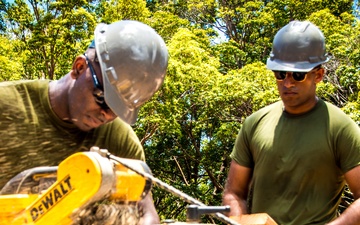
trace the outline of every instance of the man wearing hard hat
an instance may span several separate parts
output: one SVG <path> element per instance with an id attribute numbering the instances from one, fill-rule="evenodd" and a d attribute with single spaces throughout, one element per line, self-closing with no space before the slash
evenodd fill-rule
<path id="1" fill-rule="evenodd" d="M 56 165 L 72 153 L 88 149 L 92 146 L 108 149 L 111 153 L 120 157 L 145 160 L 144 150 L 130 125 L 136 121 L 139 107 L 152 97 L 163 83 L 168 62 L 168 53 L 163 39 L 150 27 L 142 23 L 134 21 L 119 21 L 111 24 L 100 24 L 96 27 L 94 41 L 83 55 L 78 56 L 74 61 L 70 72 L 60 79 L 55 81 L 41 80 L 4 82 L 0 83 L 0 143 L 1 187 L 14 175 L 29 168 L 40 166 L 51 166 Z M 141 224 L 155 224 L 160 222 L 150 194 L 140 204 L 144 213 Z"/>

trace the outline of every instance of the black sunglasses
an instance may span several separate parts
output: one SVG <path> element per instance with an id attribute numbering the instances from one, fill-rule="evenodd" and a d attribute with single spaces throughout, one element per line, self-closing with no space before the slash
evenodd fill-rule
<path id="1" fill-rule="evenodd" d="M 321 66 L 320 64 L 319 66 L 317 66 L 310 71 L 308 72 L 299 72 L 281 71 L 273 71 L 277 80 L 282 81 L 286 78 L 286 74 L 289 73 L 291 74 L 293 79 L 298 82 L 301 82 L 305 80 L 307 76 L 307 74 L 311 72 L 314 72 L 322 67 Z"/>
<path id="2" fill-rule="evenodd" d="M 296 72 L 280 71 L 273 71 L 277 80 L 282 81 L 286 78 L 286 74 L 289 73 L 291 74 L 293 79 L 296 81 L 301 82 L 305 80 L 308 73 L 309 72 Z"/>
<path id="3" fill-rule="evenodd" d="M 86 54 L 84 54 L 88 64 L 88 66 L 91 72 L 94 85 L 95 89 L 94 87 L 93 95 L 97 104 L 103 109 L 105 110 L 109 109 L 109 107 L 106 103 L 104 97 L 104 91 L 103 87 L 98 80 L 97 76 L 93 67 L 91 63 Z"/>

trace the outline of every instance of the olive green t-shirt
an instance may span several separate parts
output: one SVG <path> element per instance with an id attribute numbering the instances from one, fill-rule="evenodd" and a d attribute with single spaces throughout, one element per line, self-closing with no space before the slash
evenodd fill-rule
<path id="1" fill-rule="evenodd" d="M 316 224 L 324 224 L 335 218 L 337 209 L 345 183 L 343 174 L 360 164 L 360 131 L 356 123 L 336 107 L 323 101 L 319 100 L 315 107 L 309 112 L 296 116 L 284 113 L 282 102 L 278 102 L 264 108 L 253 114 L 246 119 L 238 135 L 231 157 L 239 164 L 253 169 L 251 213 L 266 212 L 280 224 L 293 225 Z"/>
<path id="2" fill-rule="evenodd" d="M 24 81 L 4 82 L 0 83 L 0 189 L 15 175 L 24 170 L 39 166 L 56 166 L 63 160 L 72 154 L 79 151 L 87 151 L 90 147 L 95 146 L 109 150 L 113 154 L 119 157 L 145 160 L 143 149 L 137 137 L 131 127 L 118 118 L 111 122 L 89 132 L 85 132 L 80 130 L 73 124 L 60 120 L 51 109 L 48 95 L 49 81 L 44 80 L 40 81 Z"/>

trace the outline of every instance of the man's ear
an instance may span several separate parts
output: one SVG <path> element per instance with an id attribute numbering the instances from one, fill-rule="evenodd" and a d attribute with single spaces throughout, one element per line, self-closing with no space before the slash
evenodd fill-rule
<path id="1" fill-rule="evenodd" d="M 78 77 L 86 71 L 87 67 L 86 59 L 82 56 L 78 56 L 74 61 L 73 65 L 72 66 L 72 70 L 71 68 L 70 74 L 73 79 L 77 79 Z"/>
<path id="2" fill-rule="evenodd" d="M 325 69 L 323 68 L 321 68 L 317 70 L 315 76 L 315 82 L 316 84 L 322 81 L 325 74 Z"/>

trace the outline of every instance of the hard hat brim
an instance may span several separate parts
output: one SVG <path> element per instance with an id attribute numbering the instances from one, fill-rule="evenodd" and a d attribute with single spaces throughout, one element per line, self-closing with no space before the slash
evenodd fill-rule
<path id="1" fill-rule="evenodd" d="M 281 60 L 276 59 L 272 59 L 268 58 L 267 61 L 266 65 L 267 69 L 274 71 L 289 71 L 304 72 L 308 72 L 312 70 L 315 67 L 321 64 L 326 63 L 329 59 L 329 57 L 326 57 L 328 58 L 324 61 L 322 61 L 314 63 L 309 63 L 308 61 L 300 62 L 295 62 L 297 63 L 291 62 L 285 62 Z"/>
<path id="2" fill-rule="evenodd" d="M 118 93 L 118 92 L 111 84 L 107 77 L 108 76 L 103 76 L 104 82 L 104 90 L 105 100 L 107 104 L 113 112 L 125 122 L 131 125 L 132 125 L 136 122 L 139 110 L 139 108 L 136 108 L 132 109 L 128 107 L 126 103 Z"/>
<path id="3" fill-rule="evenodd" d="M 136 122 L 139 108 L 129 108 L 123 98 L 119 94 L 119 93 L 111 83 L 108 77 L 104 75 L 107 73 L 103 65 L 104 65 L 102 57 L 98 57 L 101 70 L 103 80 L 104 92 L 105 101 L 111 110 L 119 117 L 125 122 L 132 125 Z M 107 29 L 107 24 L 101 23 L 96 27 L 95 32 L 95 47 L 97 54 L 102 51 L 100 49 L 99 43 L 103 43 L 101 32 L 102 30 Z"/>

